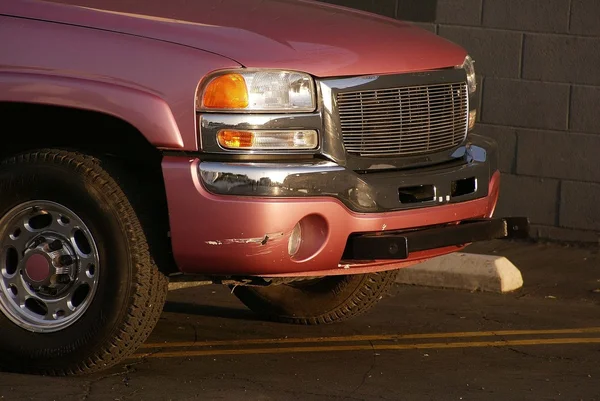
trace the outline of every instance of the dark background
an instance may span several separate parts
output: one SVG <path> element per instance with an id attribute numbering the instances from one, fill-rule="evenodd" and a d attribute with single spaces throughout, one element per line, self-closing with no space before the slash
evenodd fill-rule
<path id="1" fill-rule="evenodd" d="M 501 153 L 502 187 L 497 216 L 528 215 L 534 224 L 533 234 L 537 237 L 571 241 L 598 242 L 600 237 L 600 117 L 600 47 L 600 0 L 323 0 L 329 3 L 348 6 L 402 20 L 413 21 L 418 25 L 465 47 L 476 61 L 482 107 L 479 114 L 477 131 L 498 141 Z"/>

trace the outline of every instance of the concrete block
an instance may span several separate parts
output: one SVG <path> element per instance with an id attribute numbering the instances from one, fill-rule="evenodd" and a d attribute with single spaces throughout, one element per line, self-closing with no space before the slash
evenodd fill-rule
<path id="1" fill-rule="evenodd" d="M 476 73 L 488 76 L 514 78 L 519 77 L 520 71 L 520 65 L 522 34 L 518 32 L 494 30 L 472 27 L 460 27 L 444 25 L 440 25 L 438 31 L 439 35 L 451 41 L 460 45 L 466 49 L 476 62 Z"/>
<path id="2" fill-rule="evenodd" d="M 569 97 L 569 85 L 565 84 L 534 82 L 510 79 L 486 77 L 483 84 L 483 104 L 481 121 L 485 123 L 532 128 L 543 128 L 559 130 L 565 130 L 567 126 L 567 121 Z"/>
<path id="3" fill-rule="evenodd" d="M 493 139 L 498 143 L 499 159 L 499 167 L 501 172 L 514 173 L 516 158 L 517 129 L 507 127 L 482 124 L 477 124 L 475 131 L 476 133 Z"/>
<path id="4" fill-rule="evenodd" d="M 410 267 L 400 269 L 396 280 L 398 283 L 416 285 L 447 288 L 462 289 L 472 291 L 485 291 L 501 293 L 509 292 L 519 289 L 523 284 L 522 274 L 506 257 L 461 253 L 454 253 L 438 257 Z"/>
<path id="5" fill-rule="evenodd" d="M 570 107 L 570 116 L 569 129 L 579 132 L 600 133 L 600 119 L 598 115 L 598 106 L 600 103 L 600 87 L 578 86 L 573 86 L 572 91 Z"/>
<path id="6" fill-rule="evenodd" d="M 523 54 L 523 77 L 527 79 L 555 82 L 563 82 L 596 85 L 600 85 L 600 74 L 598 74 L 597 67 L 600 63 L 600 54 L 597 50 L 600 46 L 600 38 L 589 38 L 561 35 L 531 34 L 525 34 Z"/>
<path id="7" fill-rule="evenodd" d="M 496 211 L 495 217 L 528 216 L 533 224 L 556 225 L 558 217 L 559 181 L 554 179 L 549 179 L 502 174 L 500 181 L 500 197 Z"/>
<path id="8" fill-rule="evenodd" d="M 598 24 L 598 17 L 600 14 L 600 2 L 597 0 L 573 0 L 571 8 L 570 33 L 586 35 L 596 35 L 600 36 L 600 24 Z"/>
<path id="9" fill-rule="evenodd" d="M 463 0 L 459 1 L 453 0 L 437 0 L 437 7 L 436 20 L 438 23 L 462 25 L 480 25 L 481 21 L 481 16 L 482 0 Z"/>
<path id="10" fill-rule="evenodd" d="M 409 1 L 399 0 L 397 3 L 397 10 L 396 17 L 401 20 L 421 22 L 430 22 L 432 23 L 436 21 L 436 6 L 437 0 L 429 0 Z"/>
<path id="11" fill-rule="evenodd" d="M 560 212 L 560 226 L 575 229 L 600 231 L 600 207 L 598 201 L 600 198 L 600 184 L 568 181 L 563 181 L 561 185 Z"/>
<path id="12" fill-rule="evenodd" d="M 531 130 L 517 130 L 518 140 L 517 174 L 567 179 L 582 181 L 589 181 L 600 182 L 600 158 L 598 154 L 600 147 L 600 135 L 588 134 L 580 134 L 564 132 Z"/>
<path id="13" fill-rule="evenodd" d="M 493 0 L 484 2 L 483 13 L 483 25 L 487 27 L 500 28 L 516 30 L 544 32 L 567 32 L 569 20 L 569 6 L 570 0 L 528 0 L 516 2 L 513 0 Z"/>
<path id="14" fill-rule="evenodd" d="M 530 230 L 530 236 L 535 239 L 548 239 L 567 242 L 579 243 L 600 244 L 600 232 L 591 231 L 549 226 L 539 225 L 531 225 Z"/>

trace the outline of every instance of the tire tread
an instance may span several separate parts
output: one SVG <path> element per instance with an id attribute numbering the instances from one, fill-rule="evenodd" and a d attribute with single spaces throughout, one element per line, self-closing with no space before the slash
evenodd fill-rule
<path id="1" fill-rule="evenodd" d="M 13 156 L 0 162 L 0 166 L 39 163 L 47 163 L 69 168 L 79 173 L 87 180 L 100 189 L 110 199 L 111 205 L 116 210 L 128 236 L 130 255 L 134 269 L 132 290 L 127 311 L 124 318 L 113 334 L 111 339 L 78 363 L 51 369 L 28 366 L 24 369 L 29 373 L 59 376 L 87 374 L 103 370 L 120 362 L 132 354 L 148 337 L 154 328 L 161 314 L 167 293 L 167 279 L 158 269 L 150 253 L 145 233 L 132 205 L 119 184 L 118 180 L 101 167 L 100 159 L 76 152 L 52 149 L 44 149 Z"/>
<path id="2" fill-rule="evenodd" d="M 247 289 L 243 291 L 234 291 L 234 294 L 249 308 L 259 314 L 264 316 L 270 320 L 284 323 L 302 325 L 317 325 L 330 324 L 345 321 L 358 316 L 364 313 L 374 307 L 394 283 L 397 275 L 395 270 L 363 274 L 362 273 L 360 281 L 356 288 L 348 297 L 339 299 L 337 303 L 332 304 L 326 312 L 315 314 L 315 316 L 296 316 L 290 313 L 284 314 L 274 312 L 275 308 L 272 307 L 268 297 L 255 291 Z"/>

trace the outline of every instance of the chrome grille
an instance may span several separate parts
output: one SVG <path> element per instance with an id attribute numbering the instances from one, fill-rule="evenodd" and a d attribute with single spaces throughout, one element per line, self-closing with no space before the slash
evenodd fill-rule
<path id="1" fill-rule="evenodd" d="M 468 106 L 468 97 L 466 84 L 462 82 L 355 92 L 343 92 L 337 94 L 337 104 L 345 148 L 348 153 L 364 156 L 408 156 L 440 151 L 454 147 L 463 141 L 467 132 Z"/>

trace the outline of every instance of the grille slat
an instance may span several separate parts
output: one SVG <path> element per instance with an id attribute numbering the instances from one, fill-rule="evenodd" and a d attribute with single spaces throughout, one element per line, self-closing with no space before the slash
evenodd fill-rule
<path id="1" fill-rule="evenodd" d="M 350 135 L 346 138 L 349 141 L 364 141 L 365 139 L 372 140 L 383 139 L 385 138 L 397 140 L 397 136 L 402 134 L 403 139 L 413 139 L 424 138 L 422 130 L 409 133 L 401 132 L 388 132 L 372 134 L 366 133 L 358 133 Z M 446 133 L 448 129 L 448 126 L 443 126 L 429 131 L 430 136 L 438 136 Z"/>
<path id="2" fill-rule="evenodd" d="M 389 120 L 378 120 L 374 122 L 370 122 L 367 124 L 361 124 L 357 123 L 344 125 L 344 128 L 349 132 L 351 131 L 370 132 L 383 129 L 389 130 L 391 128 L 398 127 L 398 123 L 393 119 Z M 443 118 L 432 120 L 422 119 L 419 121 L 412 121 L 407 124 L 403 124 L 404 127 L 411 128 L 414 126 L 420 127 L 424 121 L 433 125 L 444 125 L 446 124 L 451 125 L 458 121 L 464 121 L 464 118 L 457 117 L 453 119 L 443 119 Z"/>
<path id="3" fill-rule="evenodd" d="M 465 83 L 449 83 L 426 86 L 406 87 L 368 91 L 338 93 L 337 104 L 344 144 L 347 152 L 364 156 L 404 156 L 435 152 L 454 147 L 464 140 L 467 128 L 468 108 L 467 88 Z"/>
<path id="4" fill-rule="evenodd" d="M 376 107 L 380 101 L 384 100 L 397 99 L 400 97 L 405 96 L 406 101 L 409 101 L 408 96 L 402 95 L 403 96 L 396 95 L 394 96 L 390 95 L 382 96 L 377 94 L 377 97 L 372 99 L 368 98 L 363 98 L 363 103 L 372 107 Z M 429 96 L 431 100 L 441 99 L 445 99 L 451 97 L 447 93 L 439 94 L 434 93 Z M 417 95 L 409 100 L 414 103 L 421 101 L 426 102 L 427 98 L 426 96 L 420 97 Z M 337 98 L 340 100 L 346 102 L 352 101 L 361 100 L 360 98 L 350 99 L 352 98 Z M 347 105 L 343 107 L 349 108 L 354 107 L 351 105 Z"/>
<path id="5" fill-rule="evenodd" d="M 406 149 L 411 148 L 418 147 L 428 143 L 442 146 L 445 139 L 441 138 L 432 138 L 428 141 L 426 140 L 419 142 L 411 143 L 411 145 L 405 147 L 408 148 Z M 390 143 L 377 143 L 377 144 L 370 147 L 370 150 L 383 149 L 389 149 L 390 145 Z"/>
<path id="6" fill-rule="evenodd" d="M 404 87 L 401 89 L 411 90 L 423 88 L 427 88 L 431 91 L 445 91 L 448 89 L 448 85 L 463 85 L 463 82 L 458 82 L 456 83 L 449 83 L 433 84 L 424 86 Z M 340 93 L 337 97 L 352 98 L 359 97 L 365 94 L 372 95 L 376 92 L 368 89 L 364 91 L 357 91 Z M 382 89 L 376 90 L 377 94 L 384 94 L 389 93 L 398 94 L 398 88 L 390 88 L 386 89 Z"/>
<path id="7" fill-rule="evenodd" d="M 392 135 L 387 135 L 367 136 L 368 140 L 374 143 L 382 141 L 388 141 L 391 143 L 395 142 L 397 134 Z M 446 134 L 445 130 L 439 130 L 433 132 L 428 136 L 432 139 L 442 137 L 446 138 Z M 348 143 L 352 143 L 354 144 L 362 142 L 365 140 L 365 136 L 355 136 L 347 139 Z M 423 138 L 422 134 L 412 134 L 414 135 L 404 137 L 404 139 L 412 139 L 411 143 Z"/>
<path id="8" fill-rule="evenodd" d="M 365 117 L 369 117 L 369 120 L 378 120 L 394 118 L 402 114 L 399 110 L 389 109 L 387 110 L 381 110 L 373 111 L 367 110 L 363 113 L 355 112 L 351 113 L 347 113 L 347 122 L 351 124 L 351 123 L 357 121 L 361 121 Z M 426 104 L 418 107 L 427 108 L 431 112 L 438 114 L 447 113 L 452 113 L 458 111 L 462 111 L 452 107 L 442 108 L 428 108 Z M 413 117 L 429 117 L 429 113 L 414 113 Z M 381 116 L 382 112 L 386 114 L 385 116 Z M 447 116 L 440 116 L 440 118 L 444 118 Z"/>
<path id="9" fill-rule="evenodd" d="M 375 108 L 380 107 L 382 101 L 390 101 L 401 100 L 412 104 L 423 103 L 427 103 L 427 97 L 418 97 L 410 98 L 407 96 L 398 97 L 400 96 L 379 96 L 376 98 L 371 99 L 367 98 L 362 99 L 364 107 Z M 429 99 L 430 101 L 437 100 L 446 100 L 452 97 L 446 94 L 440 95 L 432 94 Z M 360 101 L 360 98 L 354 99 L 338 98 L 339 101 L 346 102 L 353 102 Z M 339 107 L 342 109 L 351 109 L 357 106 L 349 104 Z"/>

